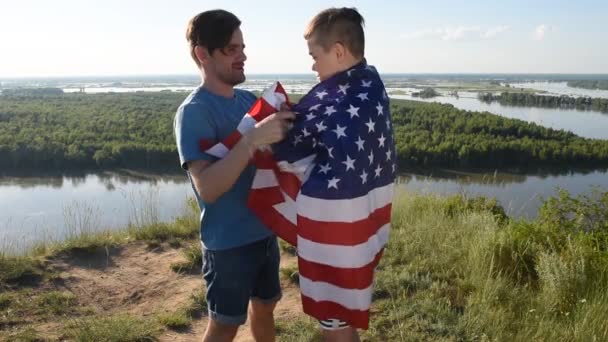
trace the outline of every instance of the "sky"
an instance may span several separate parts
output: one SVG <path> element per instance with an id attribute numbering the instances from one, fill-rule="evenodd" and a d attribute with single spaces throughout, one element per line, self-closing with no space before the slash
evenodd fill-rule
<path id="1" fill-rule="evenodd" d="M 312 62 L 302 35 L 307 22 L 318 12 L 328 7 L 356 7 L 366 20 L 366 59 L 384 73 L 608 73 L 607 21 L 608 1 L 602 0 L 553 1 L 545 0 L 471 0 L 331 1 L 309 0 L 298 1 L 234 0 L 227 1 L 159 0 L 0 0 L 0 78 L 113 75 L 197 74 L 198 70 L 189 55 L 185 32 L 187 21 L 196 14 L 209 9 L 224 8 L 241 18 L 248 59 L 245 67 L 248 74 L 311 73 Z"/>

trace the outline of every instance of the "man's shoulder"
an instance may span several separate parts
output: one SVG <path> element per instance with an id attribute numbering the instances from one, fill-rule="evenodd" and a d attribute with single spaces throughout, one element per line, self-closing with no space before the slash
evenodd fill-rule
<path id="1" fill-rule="evenodd" d="M 200 87 L 191 92 L 187 98 L 181 103 L 177 110 L 176 115 L 178 117 L 185 117 L 194 115 L 198 116 L 203 115 L 212 115 L 212 102 L 205 98 L 204 93 L 200 91 Z"/>
<path id="2" fill-rule="evenodd" d="M 239 97 L 246 99 L 250 101 L 255 101 L 257 97 L 250 91 L 244 89 L 240 89 L 236 88 L 235 91 L 236 96 Z"/>

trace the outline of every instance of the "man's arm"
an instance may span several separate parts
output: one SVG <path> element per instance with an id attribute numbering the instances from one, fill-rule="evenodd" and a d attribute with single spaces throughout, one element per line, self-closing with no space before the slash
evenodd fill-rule
<path id="1" fill-rule="evenodd" d="M 242 172 L 247 166 L 254 151 L 261 146 L 271 144 L 282 140 L 287 132 L 288 126 L 287 120 L 295 118 L 294 113 L 288 112 L 279 112 L 268 117 L 257 124 L 250 132 L 243 136 L 224 158 L 215 162 L 203 160 L 197 160 L 188 162 L 188 170 L 191 175 L 195 189 L 203 201 L 207 203 L 213 203 L 222 195 L 232 187 Z"/>

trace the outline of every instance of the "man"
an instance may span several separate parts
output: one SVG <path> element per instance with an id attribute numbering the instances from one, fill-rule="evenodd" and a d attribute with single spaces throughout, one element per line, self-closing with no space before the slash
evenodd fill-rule
<path id="1" fill-rule="evenodd" d="M 233 88 L 244 81 L 245 46 L 239 20 L 234 14 L 223 10 L 213 10 L 198 14 L 190 20 L 187 30 L 187 34 L 191 55 L 202 74 L 202 84 L 187 97 L 176 113 L 174 127 L 181 166 L 186 170 L 201 209 L 201 238 L 204 252 L 203 261 L 203 273 L 207 289 L 206 297 L 209 309 L 209 321 L 203 341 L 232 341 L 237 332 L 238 326 L 244 324 L 249 310 L 252 335 L 258 341 L 274 341 L 275 335 L 273 312 L 276 303 L 281 297 L 279 277 L 279 252 L 276 238 L 254 215 L 246 206 L 247 199 L 255 171 L 249 160 L 256 148 L 283 140 L 287 130 L 287 120 L 294 119 L 294 113 L 280 112 L 266 118 L 240 139 L 224 158 L 218 159 L 204 152 L 208 144 L 221 141 L 235 130 L 240 120 L 255 101 L 253 93 Z"/>

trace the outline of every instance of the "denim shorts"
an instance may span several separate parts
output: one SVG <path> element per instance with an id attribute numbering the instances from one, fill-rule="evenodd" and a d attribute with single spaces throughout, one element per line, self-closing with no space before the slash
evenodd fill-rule
<path id="1" fill-rule="evenodd" d="M 277 302 L 281 297 L 281 292 L 279 272 L 280 255 L 276 236 L 272 236 L 253 243 L 225 250 L 216 251 L 203 249 L 203 277 L 207 286 L 206 298 L 210 317 L 217 322 L 230 325 L 240 325 L 246 323 L 249 300 L 257 300 L 267 303 Z"/>

